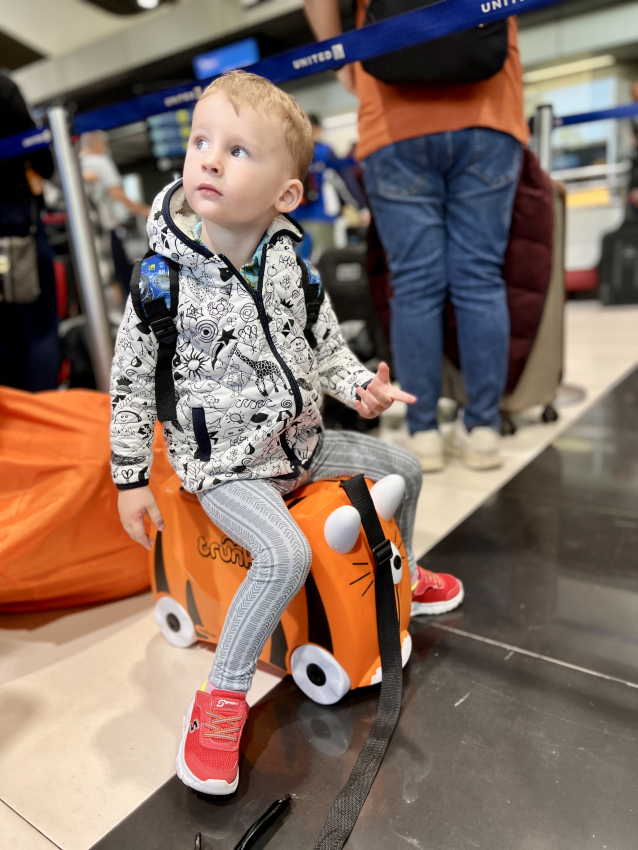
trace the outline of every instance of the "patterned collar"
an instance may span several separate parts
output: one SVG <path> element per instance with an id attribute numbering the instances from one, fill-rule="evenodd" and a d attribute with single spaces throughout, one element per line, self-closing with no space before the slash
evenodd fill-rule
<path id="1" fill-rule="evenodd" d="M 246 281 L 253 289 L 257 289 L 258 284 L 260 264 L 263 248 L 268 242 L 268 236 L 266 232 L 262 238 L 253 255 L 252 261 L 241 266 L 240 272 Z M 200 221 L 188 232 L 188 236 L 194 241 L 201 245 L 205 244 L 201 238 L 202 226 L 202 222 Z"/>

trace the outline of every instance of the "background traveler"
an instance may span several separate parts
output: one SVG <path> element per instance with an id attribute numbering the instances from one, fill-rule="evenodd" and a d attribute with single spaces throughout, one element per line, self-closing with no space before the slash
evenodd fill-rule
<path id="1" fill-rule="evenodd" d="M 150 213 L 150 206 L 133 202 L 127 196 L 124 191 L 120 174 L 109 152 L 108 134 L 103 131 L 94 131 L 82 134 L 80 141 L 80 154 L 83 177 L 89 185 L 89 195 L 97 210 L 100 224 L 104 231 L 109 234 L 115 278 L 121 289 L 124 303 L 128 296 L 132 265 L 127 258 L 123 242 L 125 235 L 124 226 L 132 216 L 142 216 L 146 218 Z"/>
<path id="2" fill-rule="evenodd" d="M 60 363 L 60 348 L 57 331 L 58 324 L 53 260 L 54 254 L 47 241 L 40 215 L 42 204 L 42 179 L 51 177 L 54 169 L 52 155 L 48 149 L 30 152 L 28 157 L 18 157 L 0 162 L 0 237 L 14 236 L 25 237 L 35 227 L 34 235 L 37 253 L 37 274 L 41 294 L 32 303 L 9 303 L 0 296 L 0 384 L 30 391 L 57 389 Z M 35 128 L 35 123 L 18 88 L 8 75 L 0 72 L 0 136 L 7 136 Z"/>
<path id="3" fill-rule="evenodd" d="M 295 212 L 295 219 L 301 223 L 306 233 L 306 237 L 310 243 L 304 254 L 310 255 L 315 263 L 323 252 L 334 245 L 334 223 L 340 212 L 341 202 L 337 193 L 329 181 L 325 183 L 326 171 L 330 170 L 328 164 L 336 159 L 335 155 L 330 146 L 320 140 L 322 129 L 319 119 L 314 115 L 308 116 L 312 128 L 314 144 L 314 156 L 303 184 L 304 194 L 302 202 Z"/>
<path id="4" fill-rule="evenodd" d="M 485 81 L 458 85 L 387 85 L 364 71 L 358 62 L 336 72 L 343 85 L 360 99 L 358 152 L 370 205 L 392 273 L 391 327 L 394 365 L 401 387 L 419 398 L 409 409 L 410 447 L 419 458 L 424 471 L 441 470 L 444 463 L 443 441 L 436 425 L 436 407 L 441 391 L 444 304 L 448 295 L 455 309 L 461 360 L 468 400 L 463 417 L 455 423 L 448 449 L 472 468 L 490 468 L 501 464 L 499 402 L 506 383 L 509 341 L 509 319 L 502 269 L 521 164 L 522 147 L 529 135 L 523 112 L 522 73 L 518 50 L 516 20 L 508 21 L 508 50 L 503 69 Z M 305 10 L 316 37 L 321 40 L 340 34 L 339 0 L 305 0 Z M 363 25 L 365 4 L 358 0 L 357 23 Z"/>

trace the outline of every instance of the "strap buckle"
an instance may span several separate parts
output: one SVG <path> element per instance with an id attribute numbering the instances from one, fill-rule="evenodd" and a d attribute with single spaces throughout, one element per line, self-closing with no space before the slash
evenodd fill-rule
<path id="1" fill-rule="evenodd" d="M 172 317 L 169 315 L 155 320 L 150 323 L 151 328 L 160 343 L 171 343 L 176 339 L 177 335 L 175 324 Z"/>
<path id="2" fill-rule="evenodd" d="M 377 567 L 379 567 L 386 562 L 390 561 L 392 554 L 392 546 L 390 541 L 386 538 L 372 550 Z"/>

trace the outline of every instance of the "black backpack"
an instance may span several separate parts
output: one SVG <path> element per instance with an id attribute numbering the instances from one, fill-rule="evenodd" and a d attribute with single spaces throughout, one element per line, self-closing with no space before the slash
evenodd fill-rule
<path id="1" fill-rule="evenodd" d="M 638 303 L 638 220 L 628 219 L 618 229 L 604 236 L 602 244 L 602 252 L 598 270 L 600 282 L 599 294 L 601 302 L 606 305 L 619 304 L 633 304 Z"/>
<path id="2" fill-rule="evenodd" d="M 483 25 L 400 50 L 362 62 L 365 71 L 383 82 L 394 85 L 400 84 L 443 85 L 476 83 L 490 78 L 501 70 L 506 60 L 508 48 L 508 23 L 506 19 Z M 433 4 L 440 0 L 370 0 L 364 23 L 370 24 Z"/>

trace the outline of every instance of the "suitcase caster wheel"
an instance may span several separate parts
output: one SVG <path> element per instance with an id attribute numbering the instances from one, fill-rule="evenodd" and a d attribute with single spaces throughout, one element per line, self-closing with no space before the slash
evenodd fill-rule
<path id="1" fill-rule="evenodd" d="M 186 648 L 197 642 L 197 637 L 194 624 L 190 616 L 177 601 L 170 597 L 164 596 L 157 600 L 154 614 L 156 622 L 161 632 L 168 642 L 174 646 L 181 648 Z"/>
<path id="2" fill-rule="evenodd" d="M 551 405 L 549 405 L 543 410 L 542 417 L 542 421 L 547 424 L 555 422 L 559 419 L 559 415 L 555 408 Z"/>
<path id="3" fill-rule="evenodd" d="M 515 424 L 512 419 L 508 416 L 502 414 L 502 418 L 501 433 L 502 436 L 512 436 L 517 433 L 517 428 Z"/>
<path id="4" fill-rule="evenodd" d="M 298 646 L 293 652 L 290 661 L 292 677 L 295 682 L 302 692 L 315 702 L 324 705 L 329 705 L 337 702 L 351 689 L 351 683 L 348 675 L 331 653 L 319 646 L 312 644 Z"/>

